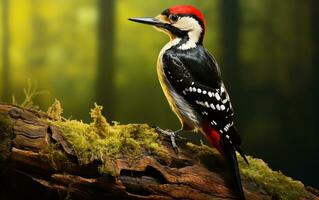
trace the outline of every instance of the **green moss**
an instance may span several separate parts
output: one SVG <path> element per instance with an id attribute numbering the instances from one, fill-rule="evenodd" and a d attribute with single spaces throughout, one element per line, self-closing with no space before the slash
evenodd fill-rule
<path id="1" fill-rule="evenodd" d="M 188 142 L 187 141 L 186 146 L 187 148 L 194 153 L 200 157 L 203 156 L 207 155 L 211 156 L 211 154 L 214 154 L 214 157 L 220 157 L 220 155 L 216 149 L 203 144 L 199 145 L 196 145 L 192 143 Z"/>
<path id="2" fill-rule="evenodd" d="M 57 143 L 50 143 L 46 149 L 44 149 L 40 152 L 40 156 L 39 158 L 44 160 L 44 162 L 47 162 L 48 159 L 52 167 L 56 170 L 63 169 L 63 171 L 65 171 L 72 170 L 74 165 L 74 164 L 69 158 L 61 149 L 59 144 Z"/>
<path id="3" fill-rule="evenodd" d="M 102 111 L 103 107 L 98 105 L 95 102 L 94 106 L 95 106 L 90 112 L 91 118 L 93 119 L 92 128 L 95 130 L 93 131 L 99 135 L 99 136 L 104 137 L 108 136 L 109 132 L 109 129 L 110 125 L 107 121 L 105 117 L 102 115 Z"/>
<path id="4" fill-rule="evenodd" d="M 5 114 L 1 114 L 0 112 L 0 128 L 1 132 L 7 132 L 8 128 L 9 130 L 12 125 L 11 121 Z"/>
<path id="5" fill-rule="evenodd" d="M 125 157 L 133 162 L 145 153 L 151 154 L 162 160 L 169 162 L 169 158 L 166 151 L 161 149 L 160 146 L 157 133 L 155 133 L 154 129 L 145 124 L 131 124 L 123 125 L 117 124 L 112 126 L 108 124 L 106 120 L 101 113 L 101 107 L 95 105 L 95 108 L 91 110 L 91 114 L 93 121 L 90 125 L 76 120 L 56 121 L 50 122 L 59 127 L 76 152 L 78 159 L 81 164 L 86 164 L 95 160 L 101 160 L 105 165 L 100 168 L 100 171 L 104 173 L 109 173 L 112 167 L 108 164 L 113 160 L 120 157 Z M 106 136 L 102 138 L 100 135 Z"/>
<path id="6" fill-rule="evenodd" d="M 0 113 L 0 171 L 2 168 L 2 163 L 5 163 L 6 159 L 10 156 L 11 142 L 11 140 L 13 136 L 12 127 L 12 123 L 10 119 L 5 115 Z"/>
<path id="7" fill-rule="evenodd" d="M 271 195 L 277 199 L 284 200 L 297 199 L 301 197 L 307 197 L 308 194 L 303 184 L 299 181 L 294 180 L 291 178 L 286 176 L 279 171 L 273 171 L 263 160 L 254 158 L 247 156 L 250 164 L 248 166 L 238 154 L 238 160 L 240 168 L 241 175 L 245 178 L 254 182 L 257 186 Z M 206 156 L 210 157 L 210 160 L 215 159 L 221 158 L 219 154 L 216 149 L 211 148 L 205 145 L 195 145 L 191 143 L 187 143 L 186 147 L 192 154 L 197 156 L 203 159 L 203 162 L 207 161 Z M 218 165 L 219 163 L 217 159 L 216 162 L 212 161 L 212 163 L 208 163 L 216 170 L 218 170 Z"/>
<path id="8" fill-rule="evenodd" d="M 272 171 L 264 161 L 260 159 L 256 159 L 249 156 L 247 157 L 250 164 L 248 166 L 239 155 L 238 158 L 241 174 L 248 179 L 252 180 L 259 187 L 263 189 L 268 193 L 275 197 L 276 199 L 287 200 L 293 199 L 297 199 L 301 197 L 307 197 L 307 192 L 303 184 L 299 181 L 294 180 L 291 178 L 286 176 L 279 171 Z"/>
<path id="9" fill-rule="evenodd" d="M 62 119 L 62 115 L 63 111 L 61 104 L 59 100 L 55 99 L 54 103 L 49 107 L 47 113 L 50 118 L 54 120 L 60 120 Z"/>

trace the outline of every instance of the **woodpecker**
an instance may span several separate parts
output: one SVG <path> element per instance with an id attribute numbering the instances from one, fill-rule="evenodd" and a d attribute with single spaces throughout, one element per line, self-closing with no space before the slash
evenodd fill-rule
<path id="1" fill-rule="evenodd" d="M 177 116 L 181 123 L 181 129 L 174 131 L 169 131 L 157 128 L 160 133 L 164 133 L 171 136 L 172 146 L 177 149 L 175 138 L 178 134 L 184 131 L 197 130 L 204 134 L 213 147 L 215 147 L 224 157 L 231 169 L 236 189 L 241 199 L 245 199 L 239 172 L 236 151 L 242 156 L 244 160 L 248 163 L 244 153 L 240 148 L 241 142 L 241 138 L 236 129 L 234 123 L 234 111 L 226 88 L 222 80 L 220 68 L 215 59 L 203 46 L 203 41 L 205 33 L 206 27 L 204 16 L 199 10 L 192 6 L 188 5 L 178 5 L 167 9 L 157 16 L 153 18 L 131 18 L 128 20 L 153 26 L 157 29 L 165 33 L 170 37 L 170 41 L 162 48 L 158 57 L 157 68 L 157 72 L 161 87 L 168 101 L 170 107 Z"/>

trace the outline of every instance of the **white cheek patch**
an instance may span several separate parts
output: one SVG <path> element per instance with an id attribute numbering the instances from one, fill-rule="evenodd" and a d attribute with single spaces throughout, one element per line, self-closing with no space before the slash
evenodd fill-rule
<path id="1" fill-rule="evenodd" d="M 181 17 L 177 22 L 172 25 L 174 26 L 180 29 L 180 30 L 187 31 L 193 30 L 197 23 L 198 25 L 198 22 L 194 19 L 191 17 Z"/>
<path id="2" fill-rule="evenodd" d="M 188 31 L 189 40 L 186 43 L 179 47 L 179 49 L 185 50 L 187 49 L 194 48 L 196 47 L 196 43 L 199 41 L 202 31 L 203 31 L 202 28 L 198 22 L 198 21 L 191 17 L 182 17 L 172 26 L 174 26 L 179 29 L 184 31 Z"/>

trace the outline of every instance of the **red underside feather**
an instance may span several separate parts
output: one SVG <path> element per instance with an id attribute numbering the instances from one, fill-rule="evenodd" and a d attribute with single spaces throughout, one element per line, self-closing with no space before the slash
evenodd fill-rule
<path id="1" fill-rule="evenodd" d="M 213 146 L 220 152 L 222 153 L 222 150 L 220 144 L 220 134 L 210 125 L 209 125 L 204 128 L 204 131 L 207 138 L 211 144 Z"/>

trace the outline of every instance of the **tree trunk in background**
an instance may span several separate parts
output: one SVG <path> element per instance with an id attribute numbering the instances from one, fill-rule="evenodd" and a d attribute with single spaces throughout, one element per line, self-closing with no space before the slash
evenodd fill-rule
<path id="1" fill-rule="evenodd" d="M 45 33 L 47 23 L 45 23 L 45 19 L 41 16 L 39 12 L 41 9 L 40 1 L 38 0 L 31 0 L 30 5 L 31 11 L 31 23 L 32 35 L 28 49 L 32 49 L 32 50 L 26 58 L 28 64 L 28 68 L 33 69 L 38 69 L 45 66 L 44 65 L 46 60 L 46 53 L 49 51 L 45 48 L 49 46 L 46 42 L 44 38 L 47 36 L 46 31 Z"/>
<path id="2" fill-rule="evenodd" d="M 114 118 L 114 82 L 114 28 L 114 19 L 115 1 L 111 0 L 99 0 L 97 5 L 98 13 L 98 53 L 96 81 L 96 99 L 97 103 L 103 106 L 105 111 L 108 116 L 112 119 Z"/>
<path id="3" fill-rule="evenodd" d="M 319 163 L 318 159 L 315 158 L 319 156 L 316 153 L 318 149 L 317 142 L 319 138 L 318 133 L 318 129 L 319 117 L 318 119 L 319 108 L 318 104 L 319 100 L 319 54 L 318 56 L 319 48 L 319 10 L 318 12 L 319 5 L 319 1 L 317 0 L 311 0 L 311 16 L 312 24 L 311 22 L 312 32 L 312 52 L 313 74 L 313 78 L 312 82 L 313 86 L 311 92 L 314 96 L 312 98 L 312 112 L 313 116 L 312 117 L 313 121 L 312 125 L 313 131 L 313 152 L 312 150 L 314 160 L 316 160 L 313 169 L 316 169 L 319 167 Z M 315 171 L 314 177 L 319 177 L 319 172 L 316 170 Z M 317 182 L 315 187 L 319 187 L 319 183 Z"/>
<path id="4" fill-rule="evenodd" d="M 220 8 L 221 16 L 221 34 L 222 54 L 221 65 L 223 76 L 235 107 L 237 112 L 237 113 L 241 113 L 239 109 L 243 106 L 239 106 L 241 97 L 240 94 L 241 90 L 240 75 L 239 49 L 239 35 L 240 17 L 239 0 L 222 0 L 220 2 L 221 10 Z"/>
<path id="5" fill-rule="evenodd" d="M 318 10 L 319 6 L 319 1 L 317 0 L 311 0 L 311 18 L 312 22 L 311 23 L 312 30 L 312 46 L 313 44 L 312 51 L 312 58 L 314 74 L 313 86 L 314 88 L 313 93 L 314 91 L 314 107 L 313 111 L 315 123 L 312 123 L 317 127 L 315 127 L 317 130 L 319 108 L 318 104 L 319 100 L 319 76 L 318 78 L 319 70 L 319 58 L 318 54 L 319 50 L 319 14 Z"/>
<path id="6" fill-rule="evenodd" d="M 10 39 L 9 36 L 9 0 L 2 0 L 2 79 L 1 83 L 2 87 L 2 100 L 5 101 L 9 101 L 11 96 L 11 92 L 10 73 L 9 52 Z"/>
<path id="7" fill-rule="evenodd" d="M 289 57 L 284 60 L 288 68 L 287 73 L 289 77 L 289 84 L 282 82 L 282 85 L 286 85 L 285 89 L 278 92 L 278 102 L 280 102 L 278 112 L 282 126 L 281 138 L 287 144 L 284 148 L 280 148 L 282 153 L 287 155 L 287 158 L 283 158 L 278 160 L 279 163 L 285 163 L 285 166 L 281 164 L 282 171 L 288 174 L 293 174 L 303 181 L 311 181 L 314 175 L 316 178 L 317 171 L 302 171 L 304 166 L 314 166 L 318 163 L 316 151 L 312 148 L 316 145 L 312 142 L 316 137 L 317 133 L 314 133 L 312 127 L 312 115 L 313 109 L 311 104 L 313 99 L 311 90 L 313 82 L 311 72 L 312 68 L 311 59 L 311 54 L 310 50 L 312 47 L 310 37 L 311 39 L 311 26 L 308 20 L 311 11 L 309 6 L 310 2 L 309 0 L 300 1 L 296 0 L 290 2 L 287 19 L 291 19 L 291 21 L 287 21 L 289 33 L 288 31 L 281 37 L 282 46 L 283 52 L 291 52 Z M 292 151 L 290 147 L 300 142 L 300 134 L 303 133 L 303 145 L 297 145 Z M 291 38 L 289 46 L 285 45 L 284 43 L 289 36 Z M 283 113 L 281 108 L 287 108 Z M 306 156 L 304 152 L 308 152 Z M 289 156 L 293 153 L 293 156 Z M 307 184 L 312 184 L 308 182 Z"/>

